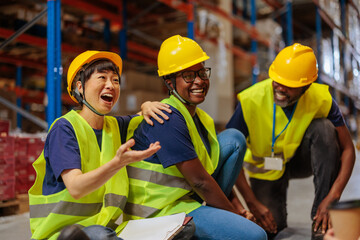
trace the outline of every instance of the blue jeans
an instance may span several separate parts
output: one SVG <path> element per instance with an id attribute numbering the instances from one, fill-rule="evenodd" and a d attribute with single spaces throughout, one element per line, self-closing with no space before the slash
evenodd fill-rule
<path id="1" fill-rule="evenodd" d="M 195 234 L 193 239 L 234 239 L 238 240 L 243 239 L 267 239 L 265 231 L 256 224 L 239 215 L 220 209 L 208 206 L 202 206 L 188 214 L 193 217 L 196 227 Z M 241 169 L 246 148 L 246 141 L 244 136 L 240 131 L 233 129 L 227 129 L 217 135 L 220 147 L 220 154 L 219 163 L 215 171 L 212 175 L 222 189 L 226 196 L 229 196 Z"/>
<path id="2" fill-rule="evenodd" d="M 89 238 L 91 240 L 122 240 L 122 238 L 117 237 L 117 235 L 115 231 L 110 228 L 102 226 L 103 225 L 91 225 L 93 226 L 89 226 L 82 229 L 86 234 Z"/>

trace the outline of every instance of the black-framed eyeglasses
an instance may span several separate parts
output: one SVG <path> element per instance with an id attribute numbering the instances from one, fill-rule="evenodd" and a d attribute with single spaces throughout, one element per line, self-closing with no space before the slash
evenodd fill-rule
<path id="1" fill-rule="evenodd" d="M 196 76 L 198 76 L 203 80 L 207 80 L 210 78 L 211 72 L 211 68 L 209 67 L 205 67 L 207 68 L 203 68 L 197 71 L 193 71 L 189 70 L 179 73 L 182 77 L 185 82 L 187 83 L 191 83 L 195 81 Z"/>

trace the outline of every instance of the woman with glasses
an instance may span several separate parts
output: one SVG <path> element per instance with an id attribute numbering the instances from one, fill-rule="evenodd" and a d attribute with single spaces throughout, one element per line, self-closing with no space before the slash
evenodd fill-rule
<path id="1" fill-rule="evenodd" d="M 211 68 L 205 67 L 204 61 L 210 59 L 196 42 L 190 39 L 177 35 L 167 39 L 162 43 L 158 57 L 158 74 L 162 76 L 171 96 L 161 101 L 170 105 L 172 112 L 168 121 L 161 125 L 155 122 L 153 126 L 149 126 L 140 118 L 133 119 L 129 124 L 139 124 L 137 129 L 128 135 L 132 135 L 136 143 L 132 149 L 139 150 L 145 149 L 150 142 L 159 141 L 162 147 L 159 151 L 150 157 L 139 162 L 131 164 L 127 167 L 130 186 L 128 201 L 124 211 L 126 219 L 150 218 L 184 212 L 193 217 L 196 228 L 195 233 L 195 239 L 267 239 L 265 231 L 249 219 L 254 220 L 253 216 L 242 207 L 232 190 L 234 184 L 241 169 L 246 147 L 245 137 L 238 131 L 230 128 L 217 135 L 213 119 L 205 112 L 196 106 L 204 101 L 209 89 Z"/>

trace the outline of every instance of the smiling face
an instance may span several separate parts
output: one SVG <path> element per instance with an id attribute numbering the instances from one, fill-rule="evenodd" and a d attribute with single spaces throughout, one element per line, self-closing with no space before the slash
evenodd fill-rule
<path id="1" fill-rule="evenodd" d="M 200 69 L 204 69 L 204 65 L 203 63 L 199 63 L 186 69 L 176 74 L 176 90 L 181 97 L 196 107 L 196 106 L 204 101 L 206 96 L 207 95 L 210 83 L 209 84 L 209 79 L 201 79 L 197 73 L 194 81 L 189 83 L 185 82 L 181 73 L 188 71 L 199 71 Z"/>
<path id="2" fill-rule="evenodd" d="M 307 89 L 310 85 L 305 86 L 303 87 L 295 88 L 291 88 L 280 84 L 274 81 L 272 82 L 274 99 L 275 104 L 279 106 L 284 108 L 285 107 L 290 106 L 296 103 L 297 101 Z"/>
<path id="3" fill-rule="evenodd" d="M 85 86 L 85 95 L 86 101 L 100 113 L 105 114 L 109 113 L 117 101 L 119 97 L 120 93 L 120 80 L 118 75 L 113 71 L 109 70 L 105 70 L 101 71 L 95 70 L 95 72 L 91 74 L 90 78 L 86 81 Z M 77 82 L 77 87 L 80 93 L 83 93 L 83 89 L 80 81 Z"/>

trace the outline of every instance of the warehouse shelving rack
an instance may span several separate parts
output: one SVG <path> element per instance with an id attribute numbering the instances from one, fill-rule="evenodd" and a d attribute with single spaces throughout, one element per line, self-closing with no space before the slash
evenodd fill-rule
<path id="1" fill-rule="evenodd" d="M 76 55 L 84 50 L 61 41 L 60 16 L 60 9 L 62 5 L 68 5 L 92 13 L 96 13 L 106 20 L 104 31 L 104 40 L 110 47 L 109 40 L 110 31 L 109 22 L 116 22 L 120 28 L 118 36 L 118 47 L 112 46 L 110 50 L 117 52 L 125 59 L 130 58 L 149 64 L 156 65 L 157 50 L 148 47 L 133 41 L 128 41 L 126 32 L 134 30 L 127 27 L 132 21 L 128 22 L 126 8 L 127 1 L 102 0 L 118 9 L 118 14 L 101 9 L 84 0 L 75 1 L 67 0 L 48 0 L 47 5 L 48 22 L 47 29 L 47 39 L 25 34 L 17 36 L 17 40 L 35 46 L 47 48 L 47 63 L 37 62 L 28 62 L 24 59 L 17 59 L 4 55 L 0 55 L 0 61 L 6 61 L 17 65 L 16 85 L 21 89 L 22 66 L 29 66 L 39 69 L 47 69 L 46 93 L 48 100 L 46 115 L 46 122 L 33 116 L 26 115 L 20 108 L 21 103 L 19 98 L 16 106 L 10 106 L 24 116 L 31 119 L 44 128 L 48 127 L 47 123 L 52 123 L 54 119 L 61 115 L 61 103 L 70 101 L 66 94 L 61 94 L 61 85 L 63 70 L 61 64 L 61 51 Z M 253 67 L 252 76 L 252 83 L 257 82 L 258 71 L 257 59 L 258 43 L 269 47 L 269 41 L 262 38 L 256 29 L 256 0 L 250 0 L 250 22 L 241 19 L 235 15 L 228 14 L 218 7 L 204 0 L 189 0 L 185 2 L 170 0 L 158 0 L 140 12 L 135 18 L 139 18 L 150 12 L 161 3 L 186 14 L 188 37 L 204 39 L 196 30 L 194 22 L 195 8 L 200 6 L 228 20 L 235 27 L 248 34 L 251 38 L 251 48 L 249 52 L 233 44 L 225 45 L 233 54 L 251 62 Z M 313 0 L 316 10 L 316 17 L 317 55 L 319 65 L 321 65 L 321 31 L 323 21 L 332 28 L 340 30 L 342 34 L 339 39 L 352 48 L 352 57 L 360 64 L 359 54 L 346 36 L 345 25 L 345 10 L 346 6 L 355 8 L 359 18 L 359 10 L 353 0 L 341 0 L 342 26 L 336 26 L 319 5 L 319 0 Z M 289 45 L 293 43 L 292 1 L 287 1 L 283 4 L 273 0 L 264 0 L 264 2 L 276 10 L 285 8 L 286 20 L 283 28 L 286 33 L 285 44 Z M 321 73 L 318 81 L 328 84 L 345 95 L 345 103 L 349 106 L 351 101 L 356 108 L 360 108 L 359 97 L 354 95 L 348 88 L 347 83 L 343 86 L 336 84 L 333 79 Z M 8 38 L 17 32 L 0 28 L 0 36 Z M 242 0 L 246 6 L 247 0 Z"/>

